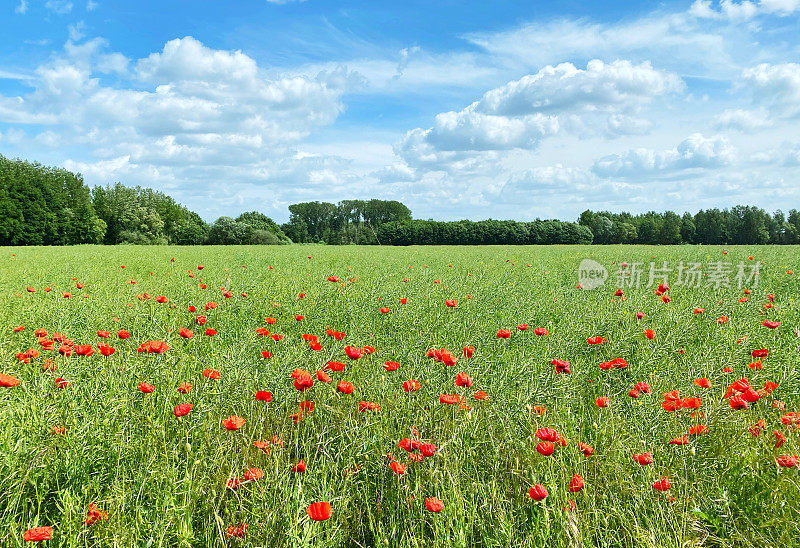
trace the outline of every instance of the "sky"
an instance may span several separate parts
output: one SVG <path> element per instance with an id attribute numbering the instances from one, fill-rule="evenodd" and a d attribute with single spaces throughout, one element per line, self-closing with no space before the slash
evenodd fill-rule
<path id="1" fill-rule="evenodd" d="M 421 220 L 577 218 L 582 210 L 682 212 L 747 203 L 773 211 L 800 208 L 800 0 L 697 0 L 685 2 L 493 1 L 402 1 L 252 0 L 222 1 L 0 0 L 0 154 L 79 171 L 90 186 L 114 183 L 162 190 L 209 221 L 256 209 L 284 223 L 292 202 L 374 198 L 400 200 Z"/>

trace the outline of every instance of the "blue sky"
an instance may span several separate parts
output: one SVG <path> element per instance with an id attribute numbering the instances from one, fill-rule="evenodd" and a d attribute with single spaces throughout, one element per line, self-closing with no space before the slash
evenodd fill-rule
<path id="1" fill-rule="evenodd" d="M 774 210 L 800 206 L 800 0 L 710 0 L 635 4 L 628 2 L 430 2 L 216 1 L 5 0 L 0 7 L 0 153 L 79 171 L 91 186 L 119 182 L 161 189 L 209 220 L 258 208 L 281 222 L 288 217 L 287 205 L 299 201 L 378 197 L 404 201 L 418 219 L 557 218 L 572 220 L 585 208 L 636 211 L 673 209 L 678 212 L 748 203 Z"/>

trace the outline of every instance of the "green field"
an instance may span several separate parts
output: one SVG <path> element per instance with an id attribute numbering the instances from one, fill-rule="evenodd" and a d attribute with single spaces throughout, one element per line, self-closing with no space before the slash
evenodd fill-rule
<path id="1" fill-rule="evenodd" d="M 800 248 L 795 246 L 701 247 L 593 246 L 511 247 L 337 247 L 292 245 L 263 247 L 146 247 L 0 248 L 0 372 L 20 382 L 0 390 L 0 546 L 23 546 L 23 533 L 36 526 L 52 526 L 51 546 L 532 546 L 800 546 L 800 470 L 781 456 L 800 455 L 800 432 L 790 412 L 800 411 Z M 592 291 L 577 289 L 579 262 L 594 258 L 610 271 L 605 285 Z M 642 283 L 615 297 L 619 263 L 643 263 Z M 734 411 L 724 392 L 745 376 L 759 400 Z M 649 263 L 673 268 L 665 303 L 649 279 Z M 676 279 L 680 263 L 703 265 L 697 288 Z M 563 436 L 550 457 L 536 450 L 546 426 Z M 693 402 L 694 409 L 664 410 L 664 394 L 675 390 Z M 729 286 L 712 287 L 714 262 L 730 262 Z M 437 446 L 429 458 L 397 446 L 403 438 Z M 314 502 L 330 502 L 331 518 L 313 521 L 306 509 Z M 291 375 L 296 368 L 310 373 L 314 386 L 300 393 Z M 428 350 L 445 348 L 459 359 L 451 366 L 425 355 Z M 153 339 L 171 347 L 163 353 L 136 352 L 138 346 Z M 316 375 L 330 360 L 345 363 L 344 371 L 325 370 L 333 382 L 321 382 Z M 707 428 L 683 445 L 669 444 L 698 424 Z M 344 353 L 347 346 L 376 348 L 355 361 Z M 536 483 L 546 487 L 548 498 L 535 502 L 528 493 Z M 226 430 L 222 421 L 233 415 L 246 420 L 239 430 Z M 738 285 L 738 264 L 760 273 Z M 255 467 L 264 477 L 227 487 Z M 568 360 L 571 373 L 556 373 L 552 359 Z M 87 526 L 89 504 L 106 513 Z M 628 392 L 642 381 L 652 389 L 634 398 Z M 632 455 L 651 452 L 653 464 L 639 465 Z M 67 350 L 57 341 L 47 350 L 55 332 L 74 344 Z M 443 501 L 440 513 L 425 508 L 430 496 Z M 586 485 L 578 493 L 568 490 L 575 473 Z M 473 386 L 455 386 L 458 372 L 471 376 Z M 312 350 L 302 334 L 317 335 L 321 350 Z M 627 367 L 599 368 L 616 357 L 625 359 Z M 172 410 L 184 402 L 194 407 L 179 419 Z M 336 390 L 342 379 L 355 385 L 351 395 Z M 666 476 L 672 488 L 659 492 L 652 485 Z M 314 409 L 294 418 L 303 401 L 314 402 Z M 758 370 L 752 351 L 769 349 Z M 284 336 L 280 341 L 256 332 L 259 327 Z M 462 403 L 441 403 L 441 395 L 458 395 Z M 381 410 L 359 410 L 361 401 L 377 403 Z M 257 401 L 256 391 L 271 391 L 272 401 Z M 407 380 L 419 381 L 419 391 L 403 391 Z M 113 355 L 102 356 L 97 343 L 114 347 Z M 77 355 L 83 345 L 93 345 L 93 356 Z M 338 340 L 325 334 L 328 328 L 347 334 Z M 137 389 L 143 381 L 155 387 L 151 394 Z M 185 381 L 193 386 L 186 395 L 176 389 Z M 219 371 L 220 379 L 205 378 L 206 369 Z M 194 331 L 192 339 L 179 336 L 181 327 Z M 762 326 L 765 319 L 781 322 L 775 329 Z M 596 398 L 609 397 L 608 407 L 597 407 Z M 393 471 L 393 462 L 406 466 L 404 475 Z M 387 372 L 386 361 L 397 361 L 399 369 Z M 463 356 L 465 345 L 475 348 L 471 359 Z M 710 389 L 694 383 L 707 377 Z M 587 457 L 579 444 L 595 449 Z M 292 470 L 303 459 L 306 471 Z M 604 343 L 586 344 L 595 335 Z"/>

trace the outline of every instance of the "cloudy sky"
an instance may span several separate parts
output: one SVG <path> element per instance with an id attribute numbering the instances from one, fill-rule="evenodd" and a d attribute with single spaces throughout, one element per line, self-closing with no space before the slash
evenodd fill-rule
<path id="1" fill-rule="evenodd" d="M 298 201 L 382 198 L 402 200 L 418 219 L 575 219 L 584 208 L 637 212 L 669 209 L 680 212 L 745 203 L 772 209 L 800 208 L 800 0 L 709 0 L 634 4 L 627 2 L 465 0 L 384 2 L 260 0 L 222 1 L 0 0 L 0 154 L 80 171 L 89 185 L 143 185 L 164 191 L 209 220 L 257 208 L 281 222 L 288 218 L 287 205 Z"/>

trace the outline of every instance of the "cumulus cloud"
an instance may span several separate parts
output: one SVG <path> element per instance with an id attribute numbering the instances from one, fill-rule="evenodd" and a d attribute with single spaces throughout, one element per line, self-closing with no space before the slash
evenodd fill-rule
<path id="1" fill-rule="evenodd" d="M 767 108 L 775 116 L 781 118 L 792 118 L 800 115 L 800 64 L 796 63 L 769 64 L 764 63 L 743 71 L 742 76 L 744 82 L 752 92 L 754 102 Z"/>
<path id="2" fill-rule="evenodd" d="M 57 14 L 63 15 L 68 13 L 72 11 L 73 7 L 73 2 L 66 0 L 46 0 L 45 7 L 49 10 Z"/>
<path id="3" fill-rule="evenodd" d="M 780 16 L 786 16 L 800 10 L 800 0 L 762 0 L 755 2 L 748 0 L 737 1 L 729 0 L 722 0 L 717 4 L 719 8 L 715 9 L 712 0 L 696 0 L 690 7 L 689 14 L 699 18 L 738 20 L 748 20 L 760 14 L 774 14 Z"/>
<path id="4" fill-rule="evenodd" d="M 20 2 L 15 8 L 15 13 L 20 14 L 24 14 L 26 13 L 28 8 L 27 1 L 25 0 L 20 0 Z"/>
<path id="5" fill-rule="evenodd" d="M 755 110 L 741 109 L 728 109 L 714 117 L 714 125 L 717 129 L 728 130 L 734 130 L 742 132 L 749 133 L 765 129 L 771 127 L 773 123 L 765 109 L 760 108 Z"/>
<path id="6" fill-rule="evenodd" d="M 655 150 L 643 148 L 631 149 L 621 154 L 608 155 L 595 161 L 592 170 L 598 176 L 608 178 L 626 178 L 630 179 L 671 176 L 678 172 L 696 169 L 710 169 L 725 166 L 734 162 L 736 150 L 723 135 L 706 138 L 701 134 L 695 133 L 686 138 L 674 148 L 665 150 Z"/>

